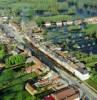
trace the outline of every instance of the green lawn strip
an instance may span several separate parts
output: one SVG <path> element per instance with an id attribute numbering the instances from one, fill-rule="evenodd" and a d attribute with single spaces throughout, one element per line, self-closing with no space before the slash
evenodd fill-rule
<path id="1" fill-rule="evenodd" d="M 97 79 L 96 81 L 90 78 L 90 80 L 89 78 L 86 82 L 95 89 L 97 90 Z"/>
<path id="2" fill-rule="evenodd" d="M 94 32 L 97 32 L 97 24 L 87 24 L 85 29 L 82 31 L 85 32 L 86 34 L 90 34 Z"/>
<path id="3" fill-rule="evenodd" d="M 81 29 L 80 28 L 80 25 L 72 25 L 68 27 L 68 31 L 77 30 Z"/>
<path id="4" fill-rule="evenodd" d="M 94 62 L 90 62 L 86 64 L 85 65 L 90 68 L 95 66 L 95 65 L 97 62 L 97 61 L 92 61 Z"/>

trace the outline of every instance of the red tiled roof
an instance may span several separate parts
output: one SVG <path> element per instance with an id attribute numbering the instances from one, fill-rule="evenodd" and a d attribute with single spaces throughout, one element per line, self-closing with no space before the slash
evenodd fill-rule
<path id="1" fill-rule="evenodd" d="M 49 95 L 47 96 L 46 97 L 45 95 L 44 100 L 55 100 L 55 98 L 53 96 Z"/>
<path id="2" fill-rule="evenodd" d="M 58 91 L 52 94 L 56 99 L 61 100 L 65 99 L 66 98 L 67 99 L 68 97 L 68 100 L 71 100 L 72 97 L 74 99 L 79 97 L 79 90 L 72 87 L 67 87 L 69 88 L 65 88 Z"/>

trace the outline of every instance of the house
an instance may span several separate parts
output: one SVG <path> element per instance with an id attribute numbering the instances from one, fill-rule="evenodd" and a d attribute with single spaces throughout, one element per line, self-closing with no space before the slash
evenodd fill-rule
<path id="1" fill-rule="evenodd" d="M 28 57 L 26 61 L 26 63 L 32 63 L 33 61 L 33 57 Z"/>
<path id="2" fill-rule="evenodd" d="M 8 20 L 8 17 L 4 16 L 3 19 L 4 22 Z"/>
<path id="3" fill-rule="evenodd" d="M 75 20 L 74 23 L 76 25 L 80 25 L 82 22 L 82 20 Z"/>
<path id="4" fill-rule="evenodd" d="M 37 92 L 37 91 L 33 85 L 29 83 L 28 82 L 25 86 L 25 89 L 32 95 L 36 94 Z"/>
<path id="5" fill-rule="evenodd" d="M 96 24 L 97 22 L 97 17 L 90 17 L 92 18 L 87 18 L 83 21 L 85 22 L 89 24 L 89 23 L 94 24 Z"/>
<path id="6" fill-rule="evenodd" d="M 0 24 L 1 22 L 5 22 L 9 19 L 8 18 L 7 16 L 1 16 L 0 19 Z"/>
<path id="7" fill-rule="evenodd" d="M 50 22 L 47 22 L 43 25 L 47 28 L 48 28 L 52 26 Z"/>
<path id="8" fill-rule="evenodd" d="M 68 70 L 77 77 L 81 80 L 83 81 L 89 79 L 90 75 L 87 69 L 83 63 L 82 63 L 74 57 L 73 57 L 70 55 L 66 56 L 65 57 L 64 52 L 60 51 L 62 52 L 58 52 L 57 50 L 57 52 L 62 58 L 63 56 L 63 60 L 64 58 L 67 63 L 65 67 L 67 70 Z"/>
<path id="9" fill-rule="evenodd" d="M 18 49 L 23 50 L 24 50 L 24 45 L 22 44 L 18 44 L 17 47 Z"/>
<path id="10" fill-rule="evenodd" d="M 67 23 L 66 21 L 63 21 L 63 24 L 64 26 L 68 24 Z"/>
<path id="11" fill-rule="evenodd" d="M 22 53 L 21 52 L 18 48 L 14 48 L 16 49 L 12 51 L 12 54 L 15 55 Z"/>
<path id="12" fill-rule="evenodd" d="M 78 67 L 80 68 L 76 68 L 74 72 L 77 77 L 81 80 L 83 81 L 89 79 L 90 76 L 88 70 L 85 68 Z"/>
<path id="13" fill-rule="evenodd" d="M 78 87 L 74 86 L 70 86 L 66 87 L 55 92 L 48 96 L 44 97 L 44 100 L 80 100 L 80 93 Z M 46 98 L 50 98 L 50 99 L 48 99 Z M 51 98 L 55 98 L 53 99 L 51 99 Z"/>
<path id="14" fill-rule="evenodd" d="M 62 22 L 56 22 L 56 26 L 58 27 L 62 27 Z"/>
<path id="15" fill-rule="evenodd" d="M 72 25 L 73 23 L 73 21 L 67 21 L 67 25 Z"/>
<path id="16" fill-rule="evenodd" d="M 28 73 L 34 72 L 38 72 L 38 74 L 41 74 L 41 70 L 40 72 L 42 66 L 43 66 L 40 60 L 39 61 L 36 57 L 32 56 L 28 58 L 27 57 L 26 63 L 32 63 L 33 61 L 34 65 L 30 66 L 25 68 L 25 72 Z"/>

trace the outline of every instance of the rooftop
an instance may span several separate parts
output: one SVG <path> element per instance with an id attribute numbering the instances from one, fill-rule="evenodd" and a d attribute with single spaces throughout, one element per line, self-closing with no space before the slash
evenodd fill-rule
<path id="1" fill-rule="evenodd" d="M 87 69 L 85 68 L 77 68 L 77 70 L 83 74 L 85 74 L 89 73 Z"/>
<path id="2" fill-rule="evenodd" d="M 66 99 L 69 100 L 73 100 L 77 98 L 79 98 L 79 92 L 78 88 L 71 86 L 67 87 L 66 87 L 60 90 L 55 92 L 56 93 L 50 94 L 53 96 L 58 100 L 62 100 Z"/>

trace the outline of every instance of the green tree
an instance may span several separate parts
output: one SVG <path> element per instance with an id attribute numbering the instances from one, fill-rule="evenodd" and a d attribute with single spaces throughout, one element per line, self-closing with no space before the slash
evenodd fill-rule
<path id="1" fill-rule="evenodd" d="M 14 55 L 8 57 L 5 61 L 7 67 L 10 67 L 12 65 L 16 65 L 25 63 L 26 59 L 27 58 L 23 55 L 18 54 L 20 55 L 16 55 L 12 56 Z"/>
<path id="2" fill-rule="evenodd" d="M 5 46 L 2 44 L 0 44 L 0 59 L 2 60 L 4 58 L 5 54 Z"/>
<path id="3" fill-rule="evenodd" d="M 5 70 L 0 77 L 0 82 L 2 83 L 6 83 L 6 85 L 8 84 L 5 82 L 10 82 L 14 77 L 14 71 L 12 70 Z"/>

